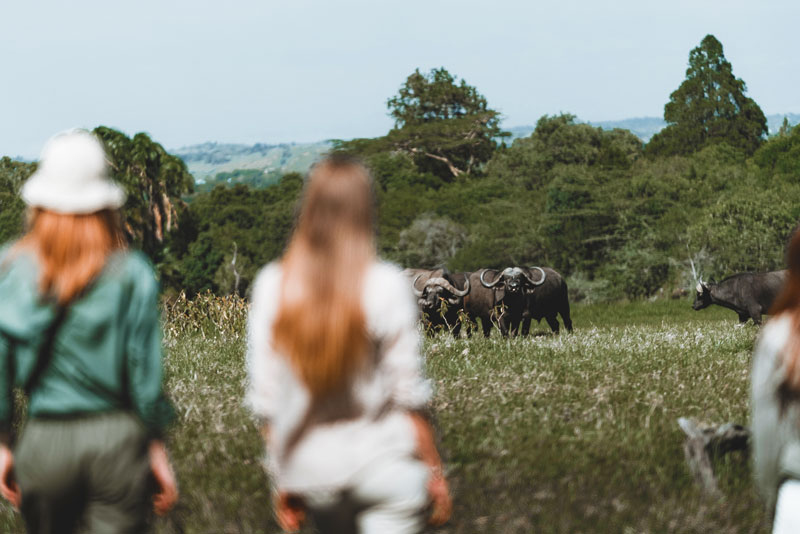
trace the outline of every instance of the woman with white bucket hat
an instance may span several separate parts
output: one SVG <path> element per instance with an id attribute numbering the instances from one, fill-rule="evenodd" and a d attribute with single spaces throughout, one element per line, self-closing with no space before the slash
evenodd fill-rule
<path id="1" fill-rule="evenodd" d="M 23 186 L 21 196 L 29 208 L 27 231 L 21 239 L 0 251 L 0 494 L 20 510 L 30 533 L 72 532 L 135 533 L 147 531 L 151 506 L 159 514 L 167 513 L 177 499 L 176 483 L 163 441 L 164 430 L 173 417 L 172 407 L 163 394 L 158 286 L 152 267 L 142 254 L 127 249 L 118 211 L 126 201 L 124 191 L 109 179 L 105 153 L 101 142 L 88 131 L 74 130 L 54 136 L 44 148 L 38 169 Z M 12 453 L 13 387 L 20 387 L 28 396 L 27 419 L 21 437 Z"/>

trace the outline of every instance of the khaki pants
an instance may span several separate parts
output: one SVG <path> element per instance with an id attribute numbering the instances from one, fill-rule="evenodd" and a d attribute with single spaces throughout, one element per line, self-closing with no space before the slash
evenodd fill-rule
<path id="1" fill-rule="evenodd" d="M 146 432 L 133 414 L 121 412 L 110 412 L 63 419 L 33 419 L 28 422 L 15 452 L 15 474 L 22 493 L 21 511 L 29 533 L 44 534 L 83 532 L 110 534 L 121 533 L 140 533 L 148 531 L 151 487 Z"/>
<path id="2" fill-rule="evenodd" d="M 313 491 L 301 495 L 320 534 L 418 534 L 424 531 L 430 502 L 427 490 L 427 483 L 430 475 L 429 470 L 423 463 L 415 459 L 400 459 L 374 466 L 357 476 L 348 489 L 336 491 Z"/>

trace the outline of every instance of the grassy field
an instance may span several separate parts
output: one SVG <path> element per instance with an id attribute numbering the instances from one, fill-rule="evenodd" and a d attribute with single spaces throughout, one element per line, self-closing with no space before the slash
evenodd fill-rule
<path id="1" fill-rule="evenodd" d="M 686 300 L 573 307 L 575 331 L 572 335 L 548 336 L 543 323 L 533 338 L 453 340 L 445 335 L 425 342 L 428 374 L 436 384 L 434 409 L 455 501 L 454 517 L 441 533 L 558 533 L 768 532 L 765 514 L 752 486 L 748 458 L 732 453 L 715 466 L 725 498 L 706 501 L 694 485 L 684 461 L 677 418 L 684 415 L 708 422 L 747 422 L 749 367 L 757 326 L 736 327 L 736 315 L 720 308 L 694 312 Z M 156 524 L 160 533 L 223 533 L 278 532 L 270 513 L 268 482 L 259 465 L 262 449 L 255 426 L 242 406 L 245 308 L 234 301 L 224 305 L 180 302 L 166 313 L 167 384 L 181 420 L 171 433 L 170 445 L 181 486 L 181 502 L 174 514 Z M 21 532 L 20 523 L 7 507 L 0 510 L 0 530 Z"/>

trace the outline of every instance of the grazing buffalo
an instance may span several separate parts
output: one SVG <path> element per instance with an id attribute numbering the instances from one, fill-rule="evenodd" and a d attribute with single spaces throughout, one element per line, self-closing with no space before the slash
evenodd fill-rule
<path id="1" fill-rule="evenodd" d="M 418 283 L 418 279 L 422 278 L 425 274 L 418 274 L 411 286 L 418 299 L 418 305 L 422 313 L 423 320 L 427 331 L 432 334 L 437 330 L 446 329 L 450 330 L 456 338 L 459 334 L 461 326 L 459 315 L 463 308 L 464 297 L 470 292 L 469 273 L 458 273 L 452 274 L 444 269 L 440 276 L 428 276 L 423 285 Z"/>
<path id="2" fill-rule="evenodd" d="M 452 332 L 454 336 L 458 336 L 462 327 L 458 317 L 464 306 L 464 298 L 470 291 L 469 273 L 451 273 L 444 267 L 436 270 L 416 269 L 405 269 L 404 274 L 412 280 L 412 290 L 417 298 L 417 302 L 426 331 L 432 335 L 438 330 L 446 328 Z"/>
<path id="3" fill-rule="evenodd" d="M 751 318 L 756 325 L 761 323 L 762 314 L 767 314 L 787 278 L 787 270 L 776 271 L 761 273 L 742 273 L 731 276 L 718 283 L 708 283 L 700 281 L 696 287 L 696 294 L 693 306 L 694 310 L 700 310 L 712 304 L 716 304 L 731 309 L 738 314 L 740 323 L 744 323 Z"/>
<path id="4" fill-rule="evenodd" d="M 546 276 L 543 283 L 527 291 L 527 306 L 523 318 L 521 334 L 528 335 L 532 318 L 539 322 L 544 317 L 554 334 L 559 332 L 559 323 L 556 315 L 560 315 L 566 329 L 572 332 L 572 322 L 570 316 L 570 310 L 567 285 L 562 276 L 556 271 L 548 267 L 540 268 L 536 267 L 527 270 L 530 277 L 536 276 L 536 270 L 541 270 Z"/>
<path id="5" fill-rule="evenodd" d="M 516 267 L 509 267 L 500 272 L 487 269 L 472 274 L 474 279 L 477 273 L 477 279 L 483 290 L 475 292 L 478 285 L 474 286 L 475 298 L 470 297 L 465 303 L 465 310 L 471 319 L 481 318 L 484 335 L 488 337 L 492 324 L 496 321 L 501 332 L 504 336 L 517 334 L 527 308 L 528 295 L 530 291 L 544 283 L 546 278 L 546 273 L 538 267 L 529 270 Z"/>

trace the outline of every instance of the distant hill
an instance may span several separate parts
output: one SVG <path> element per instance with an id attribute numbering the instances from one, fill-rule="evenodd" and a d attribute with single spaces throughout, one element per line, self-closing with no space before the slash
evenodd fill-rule
<path id="1" fill-rule="evenodd" d="M 170 151 L 186 163 L 190 171 L 198 182 L 202 183 L 220 173 L 241 170 L 257 170 L 266 174 L 296 172 L 305 173 L 314 161 L 331 148 L 331 144 L 326 141 L 314 143 L 285 143 L 272 145 L 266 144 L 246 145 L 242 144 L 224 144 L 211 142 L 183 147 Z"/>
<path id="2" fill-rule="evenodd" d="M 653 135 L 661 130 L 666 124 L 662 118 L 656 117 L 640 117 L 613 121 L 599 121 L 595 122 L 589 121 L 587 123 L 607 130 L 611 130 L 616 128 L 627 129 L 640 138 L 644 142 L 648 142 Z M 768 127 L 770 136 L 777 133 L 782 124 L 784 117 L 788 119 L 790 125 L 794 126 L 800 123 L 800 114 L 788 113 L 786 114 L 775 114 L 767 116 Z M 526 125 L 509 128 L 508 129 L 512 134 L 511 140 L 518 138 L 528 136 L 534 131 L 535 126 Z"/>
<path id="3" fill-rule="evenodd" d="M 332 145 L 328 140 L 314 143 L 293 143 L 245 145 L 241 144 L 226 144 L 211 142 L 184 147 L 169 151 L 185 161 L 190 171 L 202 189 L 207 189 L 219 183 L 245 183 L 255 186 L 264 186 L 275 182 L 284 174 L 290 172 L 305 173 L 311 165 L 330 149 Z M 655 117 L 643 117 L 611 121 L 588 122 L 588 124 L 610 130 L 617 128 L 628 129 L 645 143 L 666 125 L 662 118 Z M 800 123 L 800 114 L 788 113 L 767 115 L 770 136 L 777 133 L 785 116 L 793 127 Z M 512 135 L 508 143 L 514 139 L 529 136 L 536 126 L 524 125 L 507 128 Z"/>

